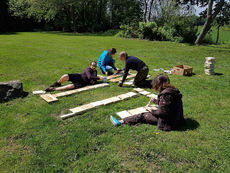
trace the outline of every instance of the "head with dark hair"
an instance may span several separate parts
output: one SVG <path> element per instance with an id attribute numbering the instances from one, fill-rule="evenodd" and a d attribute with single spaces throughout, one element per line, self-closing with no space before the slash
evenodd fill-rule
<path id="1" fill-rule="evenodd" d="M 97 62 L 95 61 L 91 61 L 90 64 L 90 68 L 95 71 L 97 68 Z"/>
<path id="2" fill-rule="evenodd" d="M 164 89 L 169 88 L 176 88 L 170 84 L 170 80 L 168 76 L 163 74 L 159 74 L 158 76 L 157 74 L 157 77 L 153 79 L 152 84 L 153 89 L 159 92 L 162 92 Z"/>
<path id="3" fill-rule="evenodd" d="M 116 52 L 117 52 L 115 48 L 112 48 L 108 50 L 108 51 L 111 56 L 115 56 Z"/>

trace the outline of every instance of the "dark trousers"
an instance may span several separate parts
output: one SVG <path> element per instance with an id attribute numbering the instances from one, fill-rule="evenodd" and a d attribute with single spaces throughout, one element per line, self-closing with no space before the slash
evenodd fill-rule
<path id="1" fill-rule="evenodd" d="M 157 125 L 157 122 L 158 120 L 155 116 L 148 112 L 149 113 L 144 113 L 131 116 L 123 119 L 124 120 L 124 124 L 133 125 L 140 123 L 147 124 Z"/>
<path id="2" fill-rule="evenodd" d="M 149 70 L 148 66 L 144 66 L 143 68 L 139 70 L 134 80 L 134 85 L 138 87 L 148 87 L 149 89 L 150 85 L 150 82 L 146 80 L 147 76 L 148 76 Z"/>

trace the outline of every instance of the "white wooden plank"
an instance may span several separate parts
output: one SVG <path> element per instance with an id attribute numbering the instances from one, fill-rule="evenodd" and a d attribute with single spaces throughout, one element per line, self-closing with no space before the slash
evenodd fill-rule
<path id="1" fill-rule="evenodd" d="M 151 94 L 147 95 L 147 97 L 152 98 L 158 99 L 157 98 L 159 97 L 155 94 Z"/>
<path id="2" fill-rule="evenodd" d="M 69 110 L 72 112 L 75 113 L 79 113 L 85 111 L 80 105 L 79 107 L 77 107 Z"/>
<path id="3" fill-rule="evenodd" d="M 138 92 L 141 94 L 146 96 L 152 93 L 147 91 L 141 91 L 143 92 Z"/>
<path id="4" fill-rule="evenodd" d="M 53 102 L 58 101 L 58 99 L 50 94 L 44 94 L 39 96 L 42 97 L 45 101 L 49 103 Z"/>
<path id="5" fill-rule="evenodd" d="M 46 91 L 40 90 L 36 91 L 33 91 L 33 93 L 32 91 L 33 95 L 37 95 L 46 94 Z"/>
<path id="6" fill-rule="evenodd" d="M 132 115 L 127 111 L 122 111 L 117 113 L 116 113 L 119 117 L 123 119 Z"/>
<path id="7" fill-rule="evenodd" d="M 64 120 L 68 118 L 72 117 L 77 113 L 72 113 L 68 114 L 60 116 L 61 119 Z"/>
<path id="8" fill-rule="evenodd" d="M 145 90 L 141 88 L 135 88 L 132 90 L 138 91 L 136 92 L 141 92 Z"/>

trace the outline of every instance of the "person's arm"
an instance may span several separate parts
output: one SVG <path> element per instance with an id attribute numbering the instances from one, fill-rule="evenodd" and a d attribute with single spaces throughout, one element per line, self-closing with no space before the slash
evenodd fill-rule
<path id="1" fill-rule="evenodd" d="M 121 87 L 126 79 L 128 75 L 129 69 L 129 67 L 127 63 L 126 64 L 125 69 L 122 81 L 121 82 L 119 85 Z"/>
<path id="2" fill-rule="evenodd" d="M 162 118 L 163 118 L 167 117 L 170 113 L 171 109 L 170 111 L 170 106 L 172 101 L 172 97 L 170 95 L 164 96 L 166 95 L 162 95 L 161 97 L 160 95 L 159 102 L 159 106 L 157 110 L 152 111 L 152 114 L 157 117 Z"/>
<path id="3" fill-rule="evenodd" d="M 109 53 L 103 53 L 101 56 L 101 67 L 100 67 L 106 74 L 106 67 L 105 60 L 108 54 Z"/>
<path id="4" fill-rule="evenodd" d="M 112 61 L 111 65 L 114 70 L 117 71 L 117 69 L 115 65 L 115 61 L 112 57 L 112 60 L 110 61 Z"/>

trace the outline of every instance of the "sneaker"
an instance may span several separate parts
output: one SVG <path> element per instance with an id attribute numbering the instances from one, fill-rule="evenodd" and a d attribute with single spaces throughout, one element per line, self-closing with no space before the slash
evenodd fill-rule
<path id="1" fill-rule="evenodd" d="M 48 88 L 44 90 L 47 92 L 50 92 L 55 91 L 55 88 L 51 87 Z"/>
<path id="2" fill-rule="evenodd" d="M 60 87 L 62 85 L 60 83 L 56 82 L 53 84 L 49 86 L 52 87 Z"/>
<path id="3" fill-rule="evenodd" d="M 119 121 L 112 116 L 110 116 L 110 119 L 114 126 L 120 126 L 121 124 Z"/>

